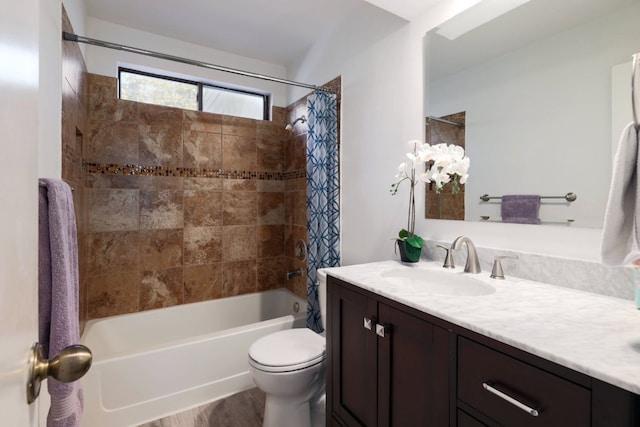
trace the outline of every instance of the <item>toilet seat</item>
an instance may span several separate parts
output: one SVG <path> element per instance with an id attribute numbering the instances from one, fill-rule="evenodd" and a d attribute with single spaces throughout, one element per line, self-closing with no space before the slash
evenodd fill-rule
<path id="1" fill-rule="evenodd" d="M 273 333 L 256 340 L 249 349 L 249 362 L 254 368 L 268 372 L 287 372 L 304 369 L 324 361 L 326 354 L 326 343 L 325 338 L 306 328 L 296 328 Z"/>

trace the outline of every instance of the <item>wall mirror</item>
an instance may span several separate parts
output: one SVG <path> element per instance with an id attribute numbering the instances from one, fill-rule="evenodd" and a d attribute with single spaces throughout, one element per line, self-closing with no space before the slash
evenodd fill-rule
<path id="1" fill-rule="evenodd" d="M 471 160 L 470 177 L 463 192 L 456 196 L 441 194 L 438 208 L 435 194 L 427 192 L 425 216 L 429 218 L 460 219 L 475 221 L 502 222 L 499 197 L 508 194 L 530 194 L 560 198 L 572 192 L 578 197 L 573 203 L 563 199 L 542 199 L 539 215 L 543 226 L 602 227 L 612 168 L 612 152 L 625 124 L 631 122 L 631 56 L 640 50 L 640 0 L 532 0 L 452 40 L 439 34 L 440 28 L 436 28 L 427 34 L 425 45 L 426 64 L 425 109 L 428 116 L 447 119 L 463 126 L 457 126 L 430 119 L 426 120 L 427 142 L 462 142 Z M 482 202 L 481 195 L 498 198 Z"/>

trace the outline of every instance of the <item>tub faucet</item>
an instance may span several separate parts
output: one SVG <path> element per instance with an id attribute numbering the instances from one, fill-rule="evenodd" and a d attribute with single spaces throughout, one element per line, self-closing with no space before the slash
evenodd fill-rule
<path id="1" fill-rule="evenodd" d="M 296 277 L 299 277 L 303 275 L 304 273 L 303 269 L 302 268 L 298 268 L 298 269 L 292 271 L 288 271 L 287 274 L 287 280 L 290 280 Z"/>
<path id="2" fill-rule="evenodd" d="M 481 272 L 481 269 L 476 249 L 471 239 L 465 236 L 459 236 L 452 242 L 451 249 L 459 250 L 463 243 L 465 243 L 467 247 L 468 254 L 466 263 L 464 268 L 464 272 L 472 273 L 476 274 Z"/>

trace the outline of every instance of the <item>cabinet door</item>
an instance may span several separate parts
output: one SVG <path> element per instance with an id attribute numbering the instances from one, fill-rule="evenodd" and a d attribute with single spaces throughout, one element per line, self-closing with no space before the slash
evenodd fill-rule
<path id="1" fill-rule="evenodd" d="M 379 304 L 379 323 L 387 327 L 383 337 L 378 337 L 379 376 L 378 381 L 378 427 L 391 426 L 404 427 L 417 426 L 447 426 L 449 422 L 449 376 L 448 372 L 449 338 L 448 331 L 435 326 L 426 321 L 384 304 Z"/>
<path id="2" fill-rule="evenodd" d="M 329 319 L 330 342 L 329 355 L 330 395 L 332 411 L 349 426 L 376 426 L 377 347 L 375 329 L 377 309 L 377 303 L 363 294 L 346 289 L 334 282 L 330 284 L 329 291 L 330 306 Z M 365 327 L 365 319 L 369 319 L 372 330 Z"/>

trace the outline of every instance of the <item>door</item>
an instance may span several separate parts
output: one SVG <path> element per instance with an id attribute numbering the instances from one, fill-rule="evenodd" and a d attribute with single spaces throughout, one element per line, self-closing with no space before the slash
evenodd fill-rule
<path id="1" fill-rule="evenodd" d="M 29 427 L 37 426 L 38 404 L 28 405 L 26 400 L 27 356 L 30 347 L 37 339 L 37 240 L 38 217 L 38 148 L 39 32 L 38 28 L 39 4 L 37 0 L 3 2 L 3 10 L 0 16 L 0 141 L 2 157 L 0 169 L 0 426 Z"/>
<path id="2" fill-rule="evenodd" d="M 380 324 L 386 326 L 386 332 L 378 337 L 378 427 L 397 426 L 443 427 L 449 425 L 449 332 L 419 318 L 380 302 L 378 310 Z"/>
<path id="3" fill-rule="evenodd" d="M 376 386 L 377 382 L 377 341 L 375 331 L 377 308 L 376 301 L 341 285 L 338 281 L 329 276 L 328 291 L 329 306 L 328 321 L 328 330 L 332 332 L 327 336 L 328 366 L 329 383 L 331 400 L 328 404 L 328 418 L 334 413 L 349 426 L 376 426 L 377 406 Z"/>

